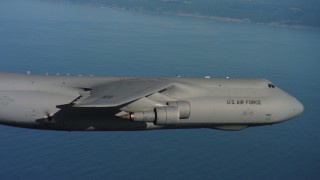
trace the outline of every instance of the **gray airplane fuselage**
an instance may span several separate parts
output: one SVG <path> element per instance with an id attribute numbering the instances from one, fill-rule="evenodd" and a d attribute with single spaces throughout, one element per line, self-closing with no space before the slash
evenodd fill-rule
<path id="1" fill-rule="evenodd" d="M 303 112 L 303 106 L 299 101 L 271 83 L 270 81 L 262 79 L 218 78 L 153 78 L 131 77 L 56 76 L 0 73 L 0 124 L 29 128 L 76 131 L 89 130 L 142 130 L 166 128 L 213 128 L 225 130 L 238 130 L 253 126 L 268 125 L 285 121 L 295 117 Z"/>

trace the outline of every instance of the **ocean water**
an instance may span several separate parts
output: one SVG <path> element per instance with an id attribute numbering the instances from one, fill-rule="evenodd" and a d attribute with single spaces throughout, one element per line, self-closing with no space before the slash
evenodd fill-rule
<path id="1" fill-rule="evenodd" d="M 201 77 L 207 75 L 214 77 L 248 77 L 267 78 L 300 100 L 305 105 L 305 112 L 300 116 L 290 121 L 275 125 L 252 128 L 234 132 L 205 129 L 163 130 L 127 132 L 67 132 L 34 130 L 11 127 L 0 125 L 0 179 L 318 179 L 320 175 L 320 123 L 318 115 L 320 111 L 319 101 L 320 97 L 320 31 L 316 30 L 280 28 L 251 24 L 231 23 L 204 19 L 160 14 L 128 12 L 124 10 L 66 3 L 55 3 L 27 0 L 2 0 L 0 4 L 0 71 L 11 72 L 29 72 L 37 74 L 62 74 L 66 73 L 87 75 L 124 76 L 174 76 Z"/>

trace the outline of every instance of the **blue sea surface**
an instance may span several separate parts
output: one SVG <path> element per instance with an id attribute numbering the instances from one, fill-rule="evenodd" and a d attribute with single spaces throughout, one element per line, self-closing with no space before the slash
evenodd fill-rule
<path id="1" fill-rule="evenodd" d="M 247 77 L 268 79 L 304 103 L 305 110 L 302 115 L 290 121 L 270 126 L 257 127 L 235 132 L 206 129 L 162 130 L 127 132 L 78 132 L 44 131 L 11 127 L 0 125 L 0 179 L 224 179 L 320 179 L 320 123 L 319 119 L 320 105 L 320 30 L 281 28 L 251 24 L 234 23 L 188 17 L 183 17 L 153 13 L 139 13 L 116 9 L 95 6 L 25 0 L 2 0 L 0 4 L 0 71 L 9 72 L 30 72 L 36 74 L 61 74 L 119 76 L 166 76 L 173 77 L 179 74 L 186 77 L 201 77 L 208 75 L 215 77 Z"/>

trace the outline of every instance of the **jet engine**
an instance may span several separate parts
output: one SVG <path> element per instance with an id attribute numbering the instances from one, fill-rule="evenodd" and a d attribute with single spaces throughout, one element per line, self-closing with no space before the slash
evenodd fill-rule
<path id="1" fill-rule="evenodd" d="M 135 112 L 133 113 L 122 115 L 121 118 L 126 119 L 132 120 L 133 121 L 152 122 L 157 125 L 165 125 L 176 124 L 178 123 L 180 119 L 185 119 L 189 118 L 190 114 L 190 103 L 186 101 L 176 101 L 172 102 L 168 102 L 166 106 L 161 107 L 157 107 L 152 111 Z"/>

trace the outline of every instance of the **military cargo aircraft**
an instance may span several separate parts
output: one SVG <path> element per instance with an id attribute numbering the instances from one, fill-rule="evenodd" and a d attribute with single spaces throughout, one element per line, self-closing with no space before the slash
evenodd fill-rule
<path id="1" fill-rule="evenodd" d="M 269 81 L 262 79 L 228 78 L 184 78 L 180 77 L 168 78 L 134 77 L 110 77 L 55 75 L 41 75 L 0 73 L 0 124 L 22 127 L 40 129 L 75 131 L 95 130 L 100 131 L 125 130 L 140 130 L 186 128 L 211 128 L 223 130 L 240 130 L 248 127 L 275 124 L 294 118 L 303 112 L 303 106 L 299 101 L 282 90 Z"/>

